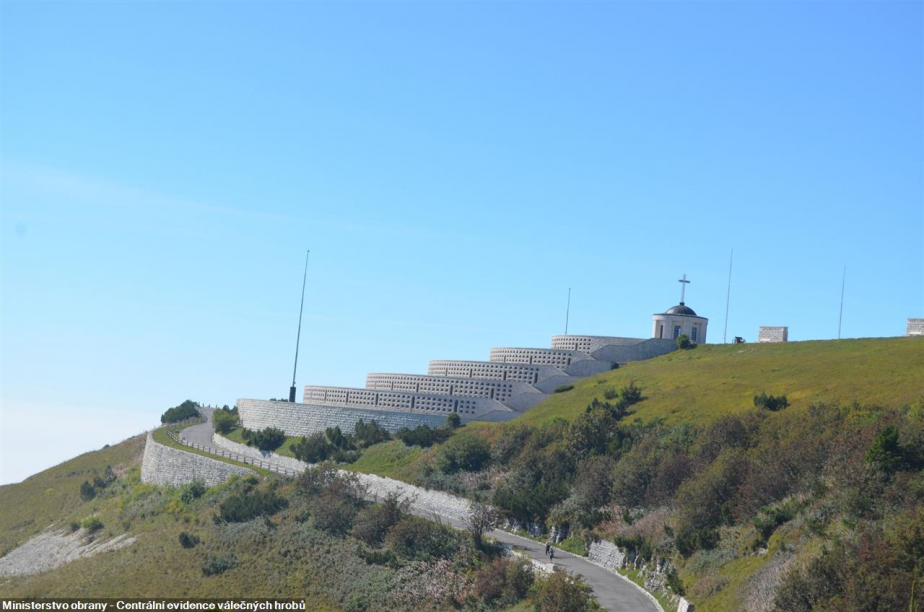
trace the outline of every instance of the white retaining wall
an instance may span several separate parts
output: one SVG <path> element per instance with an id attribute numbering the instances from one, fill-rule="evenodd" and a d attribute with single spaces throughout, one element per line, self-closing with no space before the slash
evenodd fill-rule
<path id="1" fill-rule="evenodd" d="M 223 483 L 234 474 L 243 475 L 256 474 L 253 470 L 159 444 L 153 440 L 152 434 L 148 432 L 141 470 L 141 482 L 164 486 L 180 486 L 197 480 L 202 481 L 209 487 Z"/>
<path id="2" fill-rule="evenodd" d="M 283 456 L 272 452 L 265 452 L 249 446 L 232 441 L 216 433 L 212 437 L 212 441 L 215 446 L 241 455 L 277 464 L 288 469 L 300 472 L 307 468 L 308 464 L 292 457 Z"/>
<path id="3" fill-rule="evenodd" d="M 319 406 L 268 400 L 241 399 L 237 401 L 242 426 L 254 430 L 276 427 L 282 430 L 289 436 L 305 436 L 324 431 L 329 427 L 339 426 L 344 433 L 352 433 L 357 422 L 361 419 L 367 423 L 373 420 L 390 432 L 394 432 L 403 427 L 413 428 L 422 424 L 434 427 L 440 427 L 446 424 L 446 414 L 436 415 L 431 414 L 329 406 Z"/>
<path id="4" fill-rule="evenodd" d="M 445 517 L 464 522 L 468 520 L 471 504 L 468 500 L 449 494 L 437 491 L 425 489 L 406 483 L 373 475 L 350 472 L 348 473 L 358 477 L 361 483 L 368 488 L 369 497 L 380 500 L 393 493 L 397 494 L 401 500 L 410 499 L 412 508 L 419 513 L 430 514 L 440 517 Z"/>
<path id="5" fill-rule="evenodd" d="M 605 541 L 595 541 L 590 546 L 588 552 L 588 558 L 598 564 L 612 571 L 615 571 L 622 568 L 625 562 L 626 556 L 616 545 Z"/>

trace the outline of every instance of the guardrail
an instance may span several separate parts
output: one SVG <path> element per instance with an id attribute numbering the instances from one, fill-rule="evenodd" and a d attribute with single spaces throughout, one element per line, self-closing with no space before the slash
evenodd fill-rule
<path id="1" fill-rule="evenodd" d="M 213 455 L 230 459 L 274 472 L 286 476 L 297 476 L 300 472 L 269 462 L 225 450 L 190 442 L 181 437 L 178 432 L 168 429 L 167 434 L 170 439 L 179 444 L 205 452 Z"/>

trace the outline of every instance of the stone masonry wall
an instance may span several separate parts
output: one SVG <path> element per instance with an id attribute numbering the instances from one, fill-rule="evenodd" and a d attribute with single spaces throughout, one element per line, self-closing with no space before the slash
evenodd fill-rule
<path id="1" fill-rule="evenodd" d="M 595 541 L 590 546 L 588 552 L 588 558 L 598 564 L 612 571 L 622 568 L 625 562 L 626 555 L 614 544 L 604 541 Z"/>
<path id="2" fill-rule="evenodd" d="M 360 419 L 368 423 L 373 420 L 392 433 L 403 427 L 414 427 L 424 424 L 434 427 L 443 426 L 446 422 L 446 415 L 439 415 L 341 407 L 318 406 L 266 400 L 238 399 L 237 404 L 239 409 L 242 427 L 255 430 L 273 427 L 281 429 L 289 436 L 306 436 L 319 432 L 323 432 L 329 427 L 339 426 L 344 433 L 351 433 Z"/>
<path id="3" fill-rule="evenodd" d="M 288 469 L 300 472 L 307 468 L 308 464 L 292 457 L 283 456 L 272 452 L 264 452 L 252 447 L 232 441 L 216 433 L 212 437 L 212 441 L 215 446 L 241 455 L 253 458 L 275 463 Z"/>
<path id="4" fill-rule="evenodd" d="M 163 486 L 180 486 L 198 480 L 203 481 L 209 487 L 224 483 L 232 474 L 245 475 L 256 473 L 252 470 L 163 445 L 154 441 L 150 431 L 147 438 L 141 469 L 141 482 Z"/>

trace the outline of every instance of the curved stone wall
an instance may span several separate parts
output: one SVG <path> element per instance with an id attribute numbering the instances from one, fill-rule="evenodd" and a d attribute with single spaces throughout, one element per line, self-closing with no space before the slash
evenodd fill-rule
<path id="1" fill-rule="evenodd" d="M 578 351 L 589 354 L 605 346 L 613 345 L 622 346 L 629 346 L 643 342 L 646 339 L 602 336 L 572 335 L 556 335 L 552 337 L 551 349 Z"/>
<path id="2" fill-rule="evenodd" d="M 288 469 L 300 472 L 307 468 L 309 464 L 294 458 L 281 455 L 271 452 L 265 452 L 249 446 L 232 441 L 216 433 L 212 434 L 212 443 L 217 447 L 244 456 L 278 464 Z"/>
<path id="3" fill-rule="evenodd" d="M 489 361 L 494 362 L 527 364 L 534 365 L 547 365 L 562 369 L 568 368 L 572 363 L 590 358 L 587 354 L 570 350 L 527 348 L 498 347 L 491 349 Z"/>
<path id="4" fill-rule="evenodd" d="M 241 475 L 256 474 L 253 470 L 220 461 L 160 444 L 154 441 L 150 431 L 147 437 L 141 468 L 141 482 L 163 486 L 180 486 L 197 480 L 202 481 L 209 487 L 223 483 L 234 474 Z"/>
<path id="5" fill-rule="evenodd" d="M 283 430 L 289 436 L 305 436 L 324 431 L 329 427 L 339 426 L 344 433 L 352 433 L 357 422 L 361 419 L 367 423 L 373 420 L 391 432 L 396 431 L 402 427 L 415 427 L 422 424 L 437 427 L 445 426 L 447 413 L 439 414 L 432 414 L 356 408 L 350 407 L 310 405 L 276 401 L 245 399 L 238 399 L 237 404 L 240 415 L 242 426 L 254 430 L 269 427 L 276 427 Z M 473 420 L 463 416 L 463 421 Z"/>
<path id="6" fill-rule="evenodd" d="M 486 398 L 505 403 L 513 397 L 522 393 L 536 393 L 535 387 L 522 382 L 512 381 L 443 377 L 422 375 L 372 373 L 367 375 L 366 389 L 393 391 L 400 391 L 421 394 Z"/>

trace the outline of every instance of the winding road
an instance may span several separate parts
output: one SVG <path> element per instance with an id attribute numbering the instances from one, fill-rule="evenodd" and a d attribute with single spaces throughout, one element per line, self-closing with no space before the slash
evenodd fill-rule
<path id="1" fill-rule="evenodd" d="M 613 612 L 660 612 L 660 608 L 649 598 L 650 596 L 628 580 L 580 556 L 555 548 L 554 565 L 577 575 L 582 576 L 591 588 L 599 604 L 606 610 Z M 516 551 L 545 564 L 550 563 L 544 552 L 544 544 L 503 531 L 495 530 L 487 534 L 499 541 L 509 545 Z M 207 448 L 215 448 L 212 441 L 214 430 L 211 419 L 212 409 L 202 407 L 200 410 L 206 419 L 204 423 L 184 429 L 181 433 L 182 437 L 189 441 Z M 435 513 L 431 507 L 423 508 L 415 508 L 412 500 L 411 508 L 412 512 L 424 518 L 433 519 L 461 530 L 467 530 L 465 523 L 457 518 Z M 413 498 L 414 486 L 391 479 L 384 479 L 392 488 L 406 491 Z"/>

